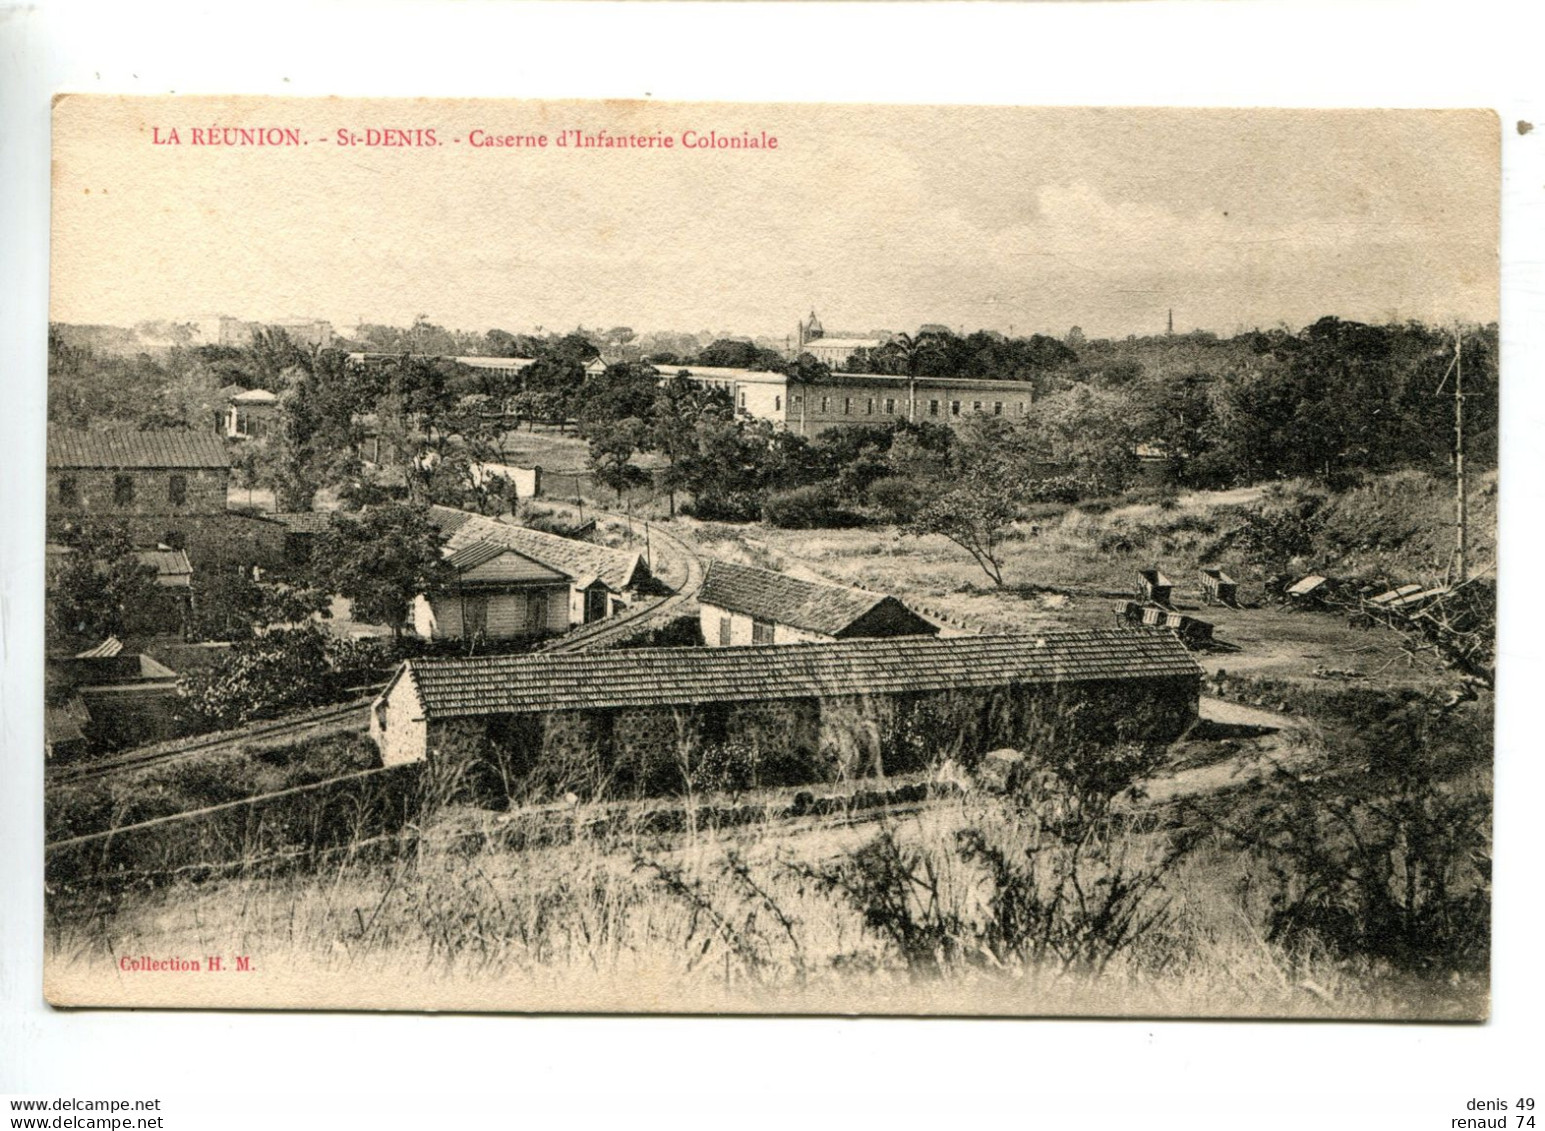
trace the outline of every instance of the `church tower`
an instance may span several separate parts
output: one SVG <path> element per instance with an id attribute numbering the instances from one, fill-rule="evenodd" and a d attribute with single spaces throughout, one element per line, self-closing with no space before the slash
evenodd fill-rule
<path id="1" fill-rule="evenodd" d="M 801 321 L 798 325 L 798 347 L 795 354 L 796 358 L 804 352 L 804 347 L 810 342 L 822 337 L 825 332 L 816 314 L 812 308 L 808 321 Z"/>

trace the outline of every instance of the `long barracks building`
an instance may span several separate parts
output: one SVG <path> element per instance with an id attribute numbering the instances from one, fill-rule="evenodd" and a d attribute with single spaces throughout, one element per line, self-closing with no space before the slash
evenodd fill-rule
<path id="1" fill-rule="evenodd" d="M 953 427 L 975 414 L 1021 419 L 1029 414 L 1033 399 L 1032 386 L 1026 382 L 960 378 L 911 378 L 898 376 L 833 373 L 829 381 L 811 383 L 779 373 L 733 368 L 681 365 L 660 367 L 662 379 L 684 373 L 694 381 L 729 392 L 737 409 L 808 438 L 833 427 L 860 424 L 886 424 L 900 421 L 929 422 Z"/>

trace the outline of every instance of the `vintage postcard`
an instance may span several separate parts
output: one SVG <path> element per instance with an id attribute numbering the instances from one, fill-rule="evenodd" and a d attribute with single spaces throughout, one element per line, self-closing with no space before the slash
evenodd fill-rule
<path id="1" fill-rule="evenodd" d="M 46 996 L 59 1006 L 1483 1019 L 1489 1009 L 1497 473 L 1500 123 L 1490 111 L 1242 110 L 65 96 L 55 102 L 47 447 Z"/>

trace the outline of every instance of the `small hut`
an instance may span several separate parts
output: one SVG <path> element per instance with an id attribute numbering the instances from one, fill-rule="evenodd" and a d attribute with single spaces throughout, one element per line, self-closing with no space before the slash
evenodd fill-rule
<path id="1" fill-rule="evenodd" d="M 1138 571 L 1137 599 L 1142 602 L 1150 602 L 1166 607 L 1170 607 L 1173 582 L 1156 567 Z"/>
<path id="2" fill-rule="evenodd" d="M 1209 604 L 1220 604 L 1230 607 L 1237 607 L 1237 582 L 1220 568 L 1214 567 L 1202 567 L 1199 573 L 1204 599 Z"/>
<path id="3" fill-rule="evenodd" d="M 1329 579 L 1321 575 L 1307 575 L 1285 590 L 1285 595 L 1292 604 L 1305 607 L 1318 606 L 1330 593 Z"/>

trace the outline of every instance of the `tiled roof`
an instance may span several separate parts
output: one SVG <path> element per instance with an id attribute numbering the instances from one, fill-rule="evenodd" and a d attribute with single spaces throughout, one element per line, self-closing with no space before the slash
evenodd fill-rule
<path id="1" fill-rule="evenodd" d="M 223 442 L 212 433 L 177 431 L 93 431 L 49 429 L 46 461 L 50 469 L 75 468 L 149 469 L 202 468 L 228 468 L 229 461 Z"/>
<path id="2" fill-rule="evenodd" d="M 495 542 L 572 577 L 597 576 L 615 591 L 621 592 L 639 583 L 648 574 L 638 553 L 610 548 L 523 527 L 451 508 L 430 506 L 430 519 L 446 537 L 445 548 L 452 553 L 477 542 Z"/>
<path id="3" fill-rule="evenodd" d="M 730 648 L 667 648 L 406 661 L 399 674 L 411 677 L 428 717 L 449 718 L 478 715 L 808 698 L 1095 681 L 1201 677 L 1201 668 L 1172 633 L 1133 628 L 1108 628 L 1053 633 L 943 638 L 921 636 Z"/>
<path id="4" fill-rule="evenodd" d="M 536 582 L 565 583 L 571 580 L 570 576 L 496 541 L 480 541 L 467 544 L 449 554 L 445 561 L 459 575 L 458 580 L 463 583 L 490 584 Z"/>
<path id="5" fill-rule="evenodd" d="M 85 740 L 84 728 L 92 722 L 89 710 L 79 696 L 73 696 L 61 704 L 45 704 L 45 741 L 51 747 Z"/>
<path id="6" fill-rule="evenodd" d="M 880 604 L 892 599 L 883 594 L 848 587 L 801 580 L 786 574 L 714 559 L 709 563 L 699 597 L 700 602 L 793 627 L 835 636 Z"/>
<path id="7" fill-rule="evenodd" d="M 330 528 L 333 516 L 331 512 L 303 511 L 301 512 L 275 512 L 262 517 L 281 524 L 291 531 L 296 533 L 317 534 L 324 533 Z"/>

